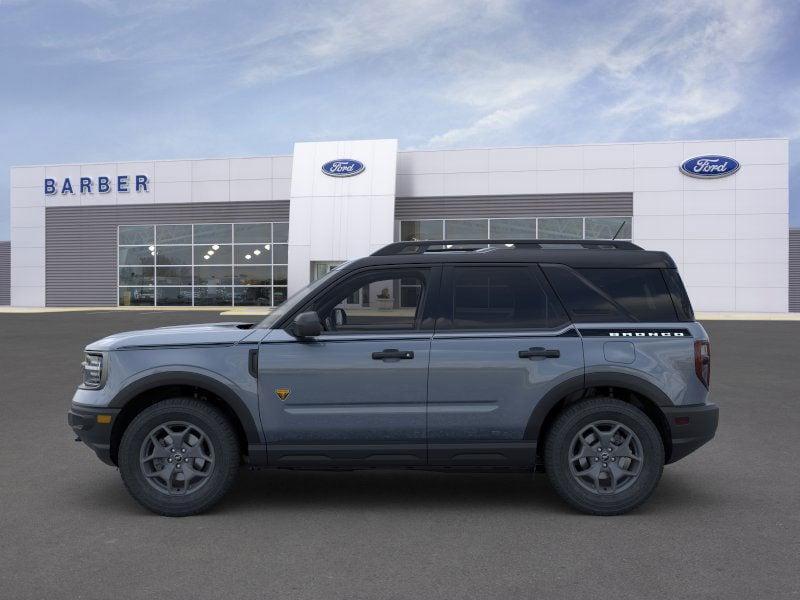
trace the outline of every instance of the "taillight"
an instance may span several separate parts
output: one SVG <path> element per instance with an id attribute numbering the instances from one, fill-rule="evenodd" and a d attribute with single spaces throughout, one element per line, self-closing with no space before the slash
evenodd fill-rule
<path id="1" fill-rule="evenodd" d="M 699 340 L 694 343 L 695 368 L 696 374 L 699 379 L 707 389 L 710 385 L 710 372 L 711 366 L 710 349 L 710 345 L 709 341 L 703 341 Z"/>

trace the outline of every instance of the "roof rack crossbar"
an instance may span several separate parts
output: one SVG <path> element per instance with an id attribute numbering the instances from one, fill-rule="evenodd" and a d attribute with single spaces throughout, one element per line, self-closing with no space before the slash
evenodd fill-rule
<path id="1" fill-rule="evenodd" d="M 608 240 L 565 240 L 549 239 L 545 240 L 533 239 L 459 239 L 451 240 L 405 241 L 390 244 L 374 252 L 371 256 L 380 256 L 418 254 L 423 254 L 432 248 L 441 247 L 433 251 L 464 251 L 477 250 L 488 245 L 504 245 L 518 247 L 545 249 L 549 246 L 557 246 L 572 245 L 585 248 L 628 250 L 638 250 L 642 248 L 628 241 Z M 453 248 L 456 246 L 474 246 L 474 248 Z"/>

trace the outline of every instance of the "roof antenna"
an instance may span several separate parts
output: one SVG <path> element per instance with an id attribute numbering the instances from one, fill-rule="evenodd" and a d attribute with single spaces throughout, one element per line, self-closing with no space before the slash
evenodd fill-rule
<path id="1" fill-rule="evenodd" d="M 623 228 L 627 221 L 625 220 L 624 219 L 614 235 L 611 239 L 611 241 L 614 241 L 619 234 Z"/>

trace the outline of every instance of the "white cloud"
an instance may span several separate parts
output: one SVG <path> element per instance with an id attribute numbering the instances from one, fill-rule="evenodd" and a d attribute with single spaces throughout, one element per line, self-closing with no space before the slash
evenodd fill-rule
<path id="1" fill-rule="evenodd" d="M 455 2 L 440 2 L 433 0 L 406 0 L 402 2 L 377 2 L 337 4 L 335 10 L 321 10 L 308 14 L 292 13 L 265 25 L 238 45 L 238 51 L 247 51 L 246 67 L 240 77 L 243 82 L 251 85 L 328 69 L 353 61 L 365 61 L 372 57 L 404 49 L 410 56 L 420 53 L 423 45 L 447 39 L 461 38 L 471 30 L 486 27 L 505 17 L 505 1 L 466 0 Z"/>
<path id="2" fill-rule="evenodd" d="M 561 104 L 587 94 L 608 120 L 621 118 L 633 122 L 641 120 L 669 131 L 717 119 L 738 109 L 751 76 L 759 66 L 759 60 L 781 41 L 774 35 L 782 17 L 774 3 L 763 0 L 748 0 L 734 4 L 720 0 L 695 5 L 677 2 L 655 5 L 626 6 L 623 14 L 605 19 L 589 12 L 584 23 L 565 24 L 558 44 L 550 46 L 547 32 L 537 28 L 508 32 L 506 43 L 497 47 L 469 48 L 452 65 L 453 76 L 439 93 L 443 101 L 473 109 L 470 121 L 432 136 L 428 144 L 476 142 L 489 131 L 488 122 L 500 129 L 515 126 L 526 117 L 558 117 Z M 518 119 L 495 119 L 505 113 L 520 115 Z"/>
<path id="3" fill-rule="evenodd" d="M 499 109 L 462 128 L 455 128 L 430 138 L 428 145 L 432 147 L 451 147 L 457 145 L 466 140 L 470 140 L 495 131 L 512 127 L 531 114 L 534 110 L 534 106 L 525 106 L 520 108 L 506 109 Z"/>

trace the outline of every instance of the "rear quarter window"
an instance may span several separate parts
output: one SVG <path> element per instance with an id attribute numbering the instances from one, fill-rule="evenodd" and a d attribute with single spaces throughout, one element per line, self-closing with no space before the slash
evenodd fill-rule
<path id="1" fill-rule="evenodd" d="M 588 268 L 573 269 L 562 265 L 542 266 L 548 278 L 575 322 L 629 321 L 646 322 L 674 322 L 678 320 L 671 295 L 660 269 Z"/>

